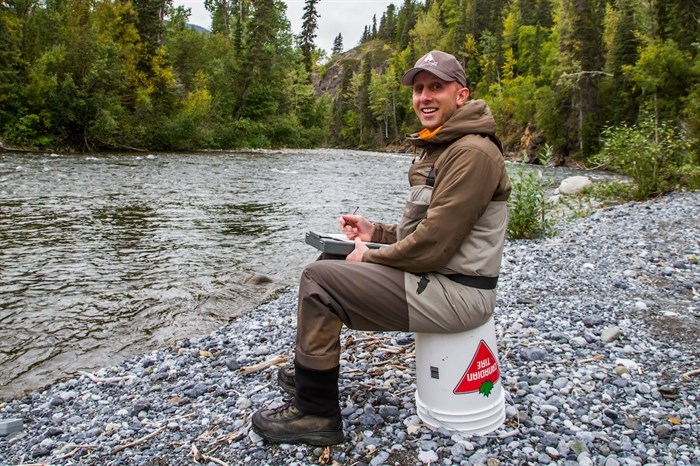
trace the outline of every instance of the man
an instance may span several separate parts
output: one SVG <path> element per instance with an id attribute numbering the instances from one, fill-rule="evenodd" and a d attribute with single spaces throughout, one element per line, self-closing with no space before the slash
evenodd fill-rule
<path id="1" fill-rule="evenodd" d="M 490 318 L 496 305 L 495 291 L 507 226 L 507 202 L 511 189 L 499 141 L 495 135 L 495 121 L 484 101 L 470 101 L 464 70 L 452 54 L 432 50 L 403 75 L 402 83 L 413 88 L 413 107 L 424 128 L 407 138 L 420 154 L 409 169 L 410 197 L 399 225 L 372 223 L 358 215 L 342 215 L 340 229 L 355 242 L 355 249 L 343 260 L 318 260 L 303 271 L 300 283 L 294 369 L 282 368 L 278 374 L 280 386 L 294 395 L 293 403 L 280 410 L 260 410 L 252 416 L 253 429 L 268 441 L 320 445 L 340 444 L 344 439 L 340 412 L 338 386 L 341 329 L 343 324 L 357 330 L 456 333 L 479 327 Z M 369 250 L 362 241 L 388 243 L 384 248 Z"/>

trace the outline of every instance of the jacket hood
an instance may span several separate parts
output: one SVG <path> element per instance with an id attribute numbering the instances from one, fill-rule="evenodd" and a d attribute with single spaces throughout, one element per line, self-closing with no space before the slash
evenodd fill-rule
<path id="1" fill-rule="evenodd" d="M 487 104 L 482 100 L 471 100 L 461 107 L 457 109 L 450 119 L 442 126 L 432 132 L 426 130 L 408 135 L 407 138 L 410 143 L 417 147 L 424 147 L 431 144 L 448 144 L 468 134 L 474 134 L 495 135 L 496 129 L 496 124 L 492 114 Z"/>

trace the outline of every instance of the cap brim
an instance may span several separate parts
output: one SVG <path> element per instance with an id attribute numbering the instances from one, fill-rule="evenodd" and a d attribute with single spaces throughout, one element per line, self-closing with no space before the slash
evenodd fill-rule
<path id="1" fill-rule="evenodd" d="M 403 75 L 402 79 L 402 83 L 408 86 L 412 86 L 415 77 L 419 72 L 424 71 L 428 72 L 441 79 L 448 82 L 457 81 L 457 80 L 453 78 L 438 70 L 427 68 L 416 67 L 409 70 Z"/>

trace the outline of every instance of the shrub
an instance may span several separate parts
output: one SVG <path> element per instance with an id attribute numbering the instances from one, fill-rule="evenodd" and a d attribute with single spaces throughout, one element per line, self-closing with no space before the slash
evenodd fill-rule
<path id="1" fill-rule="evenodd" d="M 54 143 L 52 138 L 44 134 L 44 126 L 41 117 L 35 114 L 29 114 L 20 118 L 13 124 L 7 125 L 5 135 L 10 143 L 24 145 L 31 145 L 39 147 L 47 147 Z"/>
<path id="2" fill-rule="evenodd" d="M 594 183 L 583 190 L 582 194 L 603 202 L 607 204 L 616 204 L 634 200 L 636 188 L 632 185 L 628 183 L 624 183 L 617 180 L 606 182 L 600 182 Z"/>
<path id="3" fill-rule="evenodd" d="M 221 122 L 216 126 L 213 137 L 219 147 L 226 149 L 243 148 L 267 148 L 271 145 L 265 134 L 265 123 L 255 121 L 245 118 L 241 119 L 227 122 Z"/>
<path id="4" fill-rule="evenodd" d="M 549 200 L 546 195 L 547 188 L 551 186 L 551 181 L 543 177 L 541 171 L 532 171 L 518 170 L 510 177 L 513 188 L 509 201 L 510 209 L 509 213 L 508 236 L 513 239 L 529 239 L 547 237 L 555 234 L 554 226 L 555 222 L 550 215 L 555 205 L 554 201 Z"/>
<path id="5" fill-rule="evenodd" d="M 664 122 L 656 126 L 651 119 L 646 119 L 634 126 L 621 125 L 604 129 L 602 133 L 603 146 L 601 151 L 592 157 L 591 161 L 616 172 L 624 174 L 632 178 L 635 184 L 632 194 L 636 199 L 641 200 L 670 191 L 683 188 L 697 188 L 698 176 L 698 162 L 692 151 L 691 141 L 684 132 Z"/>

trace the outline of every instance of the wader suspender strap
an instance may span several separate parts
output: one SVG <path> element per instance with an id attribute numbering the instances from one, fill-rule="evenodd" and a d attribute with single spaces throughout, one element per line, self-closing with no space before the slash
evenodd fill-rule
<path id="1" fill-rule="evenodd" d="M 426 185 L 431 186 L 429 187 L 434 187 L 435 179 L 435 170 L 434 166 L 431 166 L 431 169 L 426 179 Z"/>

